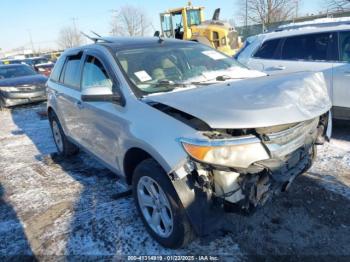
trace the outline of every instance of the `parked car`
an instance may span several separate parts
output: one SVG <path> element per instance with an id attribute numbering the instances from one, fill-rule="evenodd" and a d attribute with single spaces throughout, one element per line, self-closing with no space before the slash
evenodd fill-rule
<path id="1" fill-rule="evenodd" d="M 51 73 L 52 70 L 54 66 L 54 63 L 46 63 L 42 64 L 37 64 L 35 65 L 35 69 L 38 73 L 48 77 Z"/>
<path id="2" fill-rule="evenodd" d="M 260 70 L 270 74 L 280 74 L 303 71 L 322 71 L 326 78 L 333 106 L 333 117 L 341 119 L 346 119 L 350 120 L 350 90 L 349 86 L 350 76 L 350 18 L 335 19 L 330 18 L 300 23 L 283 26 L 277 31 L 259 35 L 248 38 L 243 48 L 237 55 L 238 61 L 253 69 Z"/>
<path id="3" fill-rule="evenodd" d="M 43 64 L 50 63 L 50 60 L 46 59 L 48 58 L 42 57 L 33 57 L 31 58 L 27 58 L 23 60 L 24 63 L 34 68 L 35 65 L 39 64 Z"/>
<path id="4" fill-rule="evenodd" d="M 46 100 L 46 90 L 45 83 L 47 82 L 47 78 L 43 76 L 38 74 L 30 67 L 26 65 L 20 64 L 13 64 L 9 65 L 0 65 L 0 108 L 5 107 L 9 107 L 17 105 L 30 103 L 42 101 Z"/>
<path id="5" fill-rule="evenodd" d="M 3 59 L 2 62 L 4 64 L 21 64 L 23 61 L 24 60 L 18 59 Z"/>
<path id="6" fill-rule="evenodd" d="M 295 178 L 310 168 L 316 154 L 316 144 L 321 144 L 330 137 L 331 127 L 330 109 L 331 105 L 322 73 L 299 73 L 282 76 L 267 76 L 263 73 L 245 68 L 229 57 L 208 47 L 195 42 L 153 38 L 97 38 L 95 44 L 66 50 L 58 60 L 48 81 L 48 114 L 54 139 L 59 154 L 67 156 L 77 153 L 79 148 L 91 153 L 106 166 L 125 179 L 132 189 L 137 209 L 149 233 L 162 245 L 173 248 L 183 246 L 191 240 L 194 234 L 202 235 L 217 220 L 209 220 L 217 214 L 214 210 L 240 211 L 249 212 L 263 205 L 275 193 L 287 189 Z"/>
<path id="7" fill-rule="evenodd" d="M 54 63 L 48 59 L 44 57 L 34 57 L 32 58 L 28 58 L 23 60 L 23 64 L 24 63 L 30 66 L 37 72 L 46 76 L 49 76 L 54 65 Z"/>

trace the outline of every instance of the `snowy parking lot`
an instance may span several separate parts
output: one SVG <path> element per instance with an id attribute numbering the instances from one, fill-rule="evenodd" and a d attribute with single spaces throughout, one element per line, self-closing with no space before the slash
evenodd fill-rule
<path id="1" fill-rule="evenodd" d="M 15 109 L 0 111 L 0 256 L 34 255 L 39 259 L 49 259 L 64 255 L 104 256 L 117 258 L 122 255 L 218 255 L 222 259 L 242 261 L 258 255 L 309 256 L 314 257 L 333 256 L 346 260 L 350 257 L 350 123 L 336 121 L 332 142 L 319 148 L 317 161 L 309 172 L 297 178 L 290 190 L 277 196 L 262 209 L 248 217 L 226 213 L 220 222 L 220 227 L 209 235 L 195 240 L 186 248 L 174 251 L 161 247 L 147 234 L 137 213 L 131 196 L 119 197 L 117 193 L 123 190 L 116 176 L 85 153 L 81 153 L 70 159 L 62 159 L 54 155 L 56 151 L 47 119 L 41 112 L 45 111 L 45 104 Z"/>

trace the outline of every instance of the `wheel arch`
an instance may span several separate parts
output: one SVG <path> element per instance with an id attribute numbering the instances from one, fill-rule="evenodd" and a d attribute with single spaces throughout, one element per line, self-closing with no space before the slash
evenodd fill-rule
<path id="1" fill-rule="evenodd" d="M 49 117 L 53 115 L 51 114 L 57 115 L 54 110 L 50 105 L 47 109 L 48 118 Z"/>
<path id="2" fill-rule="evenodd" d="M 163 168 L 164 172 L 166 170 L 162 164 L 157 160 L 157 158 L 147 151 L 139 147 L 130 147 L 125 154 L 123 162 L 123 169 L 126 180 L 129 185 L 131 185 L 134 171 L 138 164 L 139 164 L 144 160 L 148 159 L 152 159 L 159 164 L 159 166 Z"/>

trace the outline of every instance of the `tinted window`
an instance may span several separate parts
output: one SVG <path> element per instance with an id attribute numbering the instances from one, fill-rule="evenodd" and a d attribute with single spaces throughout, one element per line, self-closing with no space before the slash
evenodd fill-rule
<path id="1" fill-rule="evenodd" d="M 50 77 L 51 79 L 51 80 L 55 81 L 59 81 L 59 79 L 62 69 L 63 66 L 65 61 L 65 57 L 64 59 L 63 57 L 59 59 L 56 63 Z"/>
<path id="2" fill-rule="evenodd" d="M 340 32 L 339 37 L 340 55 L 340 60 L 346 62 L 350 62 L 350 31 L 346 31 L 344 32 Z"/>
<path id="3" fill-rule="evenodd" d="M 95 57 L 91 56 L 87 56 L 87 58 L 83 68 L 82 83 L 82 89 L 85 89 L 93 87 L 108 87 L 112 90 L 112 81 L 109 77 L 104 67 L 100 61 L 100 60 Z"/>
<path id="4" fill-rule="evenodd" d="M 312 61 L 319 60 L 323 61 L 327 60 L 328 47 L 330 43 L 331 35 L 330 33 L 323 33 L 321 34 L 317 34 L 303 35 L 292 37 L 286 38 L 282 49 L 282 59 L 289 60 L 307 60 Z"/>
<path id="5" fill-rule="evenodd" d="M 255 54 L 254 57 L 258 58 L 271 59 L 275 59 L 277 54 L 277 49 L 280 39 L 272 39 L 274 40 L 269 40 L 263 43 L 261 47 L 259 49 Z"/>
<path id="6" fill-rule="evenodd" d="M 71 56 L 67 57 L 67 58 L 64 71 L 64 76 L 63 83 L 66 85 L 73 87 L 79 88 L 80 84 L 80 73 L 79 68 L 80 70 L 80 64 L 81 54 L 73 56 Z"/>

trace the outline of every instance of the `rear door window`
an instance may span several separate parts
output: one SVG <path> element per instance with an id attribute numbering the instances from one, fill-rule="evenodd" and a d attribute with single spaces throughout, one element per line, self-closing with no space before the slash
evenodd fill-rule
<path id="1" fill-rule="evenodd" d="M 62 76 L 61 74 L 61 80 L 63 77 L 63 83 L 69 87 L 76 88 L 74 89 L 79 89 L 80 85 L 80 65 L 82 54 L 77 54 L 79 55 L 69 56 L 67 57 L 66 62 L 64 68 L 64 72 Z"/>
<path id="2" fill-rule="evenodd" d="M 328 59 L 329 47 L 331 43 L 332 33 L 320 33 L 321 34 L 298 35 L 300 36 L 287 37 L 284 42 L 282 49 L 282 53 L 281 58 L 284 60 L 294 60 L 317 61 L 326 61 L 331 59 Z"/>
<path id="3" fill-rule="evenodd" d="M 271 39 L 273 40 L 269 40 L 265 41 L 254 55 L 255 58 L 270 59 L 277 59 L 278 57 L 278 48 L 280 40 L 281 39 Z"/>
<path id="4" fill-rule="evenodd" d="M 339 33 L 339 38 L 340 56 L 340 61 L 346 62 L 350 63 L 350 31 L 344 31 Z"/>

